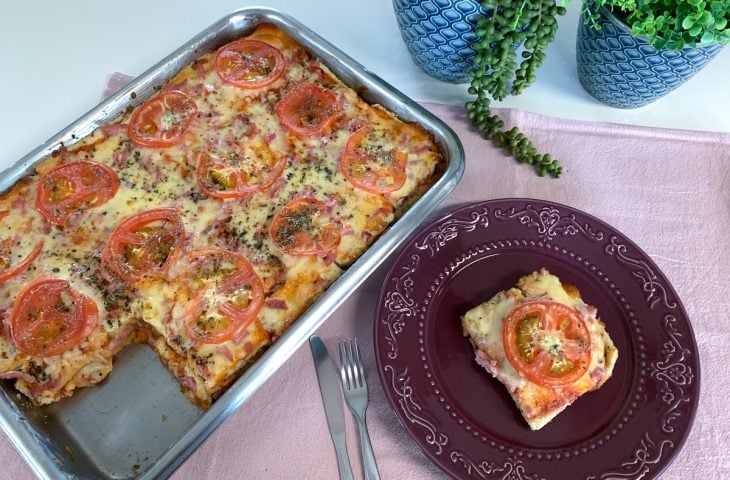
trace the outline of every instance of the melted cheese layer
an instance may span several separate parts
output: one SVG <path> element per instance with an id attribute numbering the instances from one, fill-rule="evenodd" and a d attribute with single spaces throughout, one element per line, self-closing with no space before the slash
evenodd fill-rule
<path id="1" fill-rule="evenodd" d="M 462 318 L 463 334 L 467 336 L 475 349 L 476 361 L 504 384 L 527 422 L 534 431 L 541 428 L 584 393 L 599 388 L 611 376 L 618 354 L 603 324 L 596 316 L 596 309 L 584 303 L 575 287 L 562 284 L 559 278 L 544 269 L 521 278 L 515 288 L 498 293 L 488 301 L 469 310 Z M 552 388 L 536 384 L 520 374 L 508 360 L 504 348 L 502 331 L 504 319 L 513 309 L 526 302 L 538 299 L 554 301 L 575 309 L 581 316 L 589 332 L 591 340 L 591 357 L 589 366 L 585 374 L 573 384 Z"/>
<path id="2" fill-rule="evenodd" d="M 6 323 L 18 292 L 27 284 L 42 278 L 61 278 L 96 302 L 100 314 L 97 329 L 82 345 L 54 357 L 33 358 L 17 350 L 7 335 L 0 338 L 0 373 L 9 378 L 18 377 L 16 387 L 38 403 L 48 403 L 71 394 L 75 388 L 96 383 L 110 373 L 112 356 L 130 342 L 147 342 L 154 348 L 190 398 L 205 407 L 227 387 L 255 357 L 284 331 L 395 219 L 395 212 L 434 181 L 442 159 L 431 135 L 416 125 L 404 123 L 379 106 L 368 105 L 309 53 L 276 27 L 263 24 L 249 36 L 279 48 L 288 64 L 281 78 L 263 88 L 248 90 L 223 83 L 214 68 L 215 52 L 204 55 L 180 71 L 161 91 L 178 90 L 194 100 L 198 111 L 180 143 L 163 149 L 135 145 L 126 134 L 132 110 L 37 165 L 37 173 L 24 178 L 0 198 L 0 212 L 9 212 L 0 219 L 0 240 L 12 239 L 12 260 L 23 258 L 40 241 L 44 249 L 28 269 L 0 285 L 0 313 Z M 100 274 L 101 252 L 119 222 L 146 209 L 169 207 L 179 210 L 186 231 L 182 251 L 214 246 L 246 256 L 264 283 L 266 299 L 263 309 L 242 338 L 220 344 L 194 343 L 184 332 L 181 312 L 188 300 L 185 287 L 172 278 L 146 278 L 134 284 L 112 284 Z M 40 176 L 58 164 L 85 159 L 107 165 L 119 176 L 119 191 L 108 202 L 83 212 L 64 228 L 49 225 L 33 206 Z M 393 133 L 386 148 L 400 148 L 408 153 L 407 181 L 401 189 L 386 195 L 370 194 L 351 185 L 340 171 L 339 161 L 350 133 L 369 122 Z M 282 174 L 270 188 L 243 198 L 226 200 L 208 197 L 197 187 L 196 172 L 201 152 L 207 148 L 218 151 L 232 150 L 253 160 L 257 154 L 286 163 Z M 280 250 L 268 237 L 268 227 L 275 213 L 295 197 L 309 194 L 325 203 L 329 220 L 339 226 L 341 240 L 336 250 L 326 255 L 297 257 Z M 338 113 L 328 131 L 313 137 L 299 137 L 280 125 L 274 106 L 291 88 L 304 81 L 332 91 L 337 96 Z"/>

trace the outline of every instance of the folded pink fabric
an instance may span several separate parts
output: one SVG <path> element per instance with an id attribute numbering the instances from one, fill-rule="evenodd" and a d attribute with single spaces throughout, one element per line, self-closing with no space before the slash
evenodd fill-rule
<path id="1" fill-rule="evenodd" d="M 466 149 L 467 167 L 463 180 L 441 208 L 500 197 L 531 197 L 565 203 L 594 215 L 624 232 L 652 257 L 671 281 L 685 305 L 697 337 L 702 365 L 702 394 L 694 427 L 682 451 L 664 473 L 662 479 L 730 479 L 730 438 L 725 434 L 730 380 L 730 327 L 727 319 L 730 301 L 724 291 L 730 283 L 730 134 L 690 132 L 564 120 L 506 109 L 500 112 L 509 125 L 518 125 L 539 148 L 562 160 L 566 173 L 558 180 L 537 177 L 528 166 L 518 164 L 472 132 L 461 108 L 425 105 L 458 133 Z M 337 479 L 336 460 L 327 427 L 309 347 L 304 344 L 247 403 L 230 418 L 172 475 L 175 480 L 264 479 Z M 357 335 L 361 342 L 370 390 L 368 421 L 374 450 L 383 479 L 415 479 L 445 478 L 444 474 L 429 462 L 399 423 L 380 386 L 372 348 L 374 310 L 388 261 L 322 325 L 318 333 L 332 349 L 338 340 Z M 0 440 L 0 478 L 31 478 L 31 472 L 4 436 Z M 355 423 L 347 414 L 349 454 L 357 479 L 362 477 Z"/>

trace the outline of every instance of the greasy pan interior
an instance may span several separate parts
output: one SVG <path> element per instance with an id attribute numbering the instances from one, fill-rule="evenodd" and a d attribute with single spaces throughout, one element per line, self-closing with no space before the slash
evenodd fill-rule
<path id="1" fill-rule="evenodd" d="M 435 185 L 391 227 L 292 326 L 207 412 L 188 402 L 180 392 L 177 383 L 161 364 L 154 352 L 146 346 L 130 346 L 115 358 L 113 372 L 101 385 L 77 391 L 72 397 L 47 407 L 33 407 L 7 382 L 2 382 L 0 405 L 0 425 L 40 479 L 77 478 L 144 479 L 166 477 L 226 418 L 250 397 L 337 307 L 408 235 L 458 183 L 464 168 L 463 148 L 450 128 L 295 20 L 273 10 L 262 8 L 246 8 L 233 13 L 219 21 L 133 81 L 127 86 L 19 161 L 16 165 L 0 175 L 0 191 L 5 191 L 62 143 L 68 145 L 150 96 L 182 67 L 199 56 L 252 31 L 261 22 L 275 23 L 307 48 L 368 102 L 381 104 L 405 120 L 417 122 L 435 135 L 446 161 L 445 171 Z"/>

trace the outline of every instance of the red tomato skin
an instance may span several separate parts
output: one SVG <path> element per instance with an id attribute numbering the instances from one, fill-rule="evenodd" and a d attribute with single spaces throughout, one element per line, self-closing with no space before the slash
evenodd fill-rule
<path id="1" fill-rule="evenodd" d="M 215 288 L 217 293 L 224 293 L 229 290 L 234 290 L 242 285 L 248 285 L 251 297 L 250 303 L 246 309 L 242 310 L 229 301 L 217 307 L 217 312 L 231 319 L 231 325 L 224 330 L 216 332 L 199 333 L 194 327 L 195 323 L 206 308 L 205 295 L 210 289 L 205 287 L 199 292 L 185 305 L 183 322 L 185 326 L 186 334 L 197 343 L 210 344 L 219 344 L 231 340 L 235 341 L 245 335 L 246 330 L 257 317 L 264 304 L 264 288 L 263 283 L 251 264 L 244 256 L 230 251 L 212 247 L 190 251 L 177 262 L 188 262 L 193 263 L 194 259 L 209 255 L 219 255 L 237 267 L 237 271 L 219 283 Z"/>
<path id="2" fill-rule="evenodd" d="M 181 142 L 189 128 L 198 110 L 194 101 L 183 92 L 176 90 L 170 90 L 159 94 L 151 98 L 137 107 L 134 111 L 128 125 L 128 135 L 131 141 L 140 146 L 155 148 L 161 148 L 173 146 Z M 159 129 L 159 121 L 165 115 L 184 114 L 183 120 L 172 129 L 171 133 L 165 134 L 165 129 Z M 152 121 L 161 133 L 156 132 L 146 133 L 141 130 Z M 149 116 L 153 117 L 148 120 Z"/>
<path id="3" fill-rule="evenodd" d="M 82 203 L 85 209 L 90 209 L 103 205 L 114 197 L 118 191 L 119 181 L 117 174 L 109 166 L 96 162 L 84 160 L 60 164 L 47 172 L 40 179 L 36 194 L 35 207 L 49 223 L 61 227 L 65 226 L 69 220 L 69 215 L 74 213 L 73 209 L 79 210 L 75 204 Z M 46 190 L 46 183 L 57 176 L 72 183 L 77 189 L 71 196 L 60 201 L 57 206 L 53 205 Z M 80 176 L 91 171 L 94 175 L 90 185 L 85 185 Z M 83 200 L 93 195 L 95 199 L 92 205 L 87 205 Z"/>
<path id="4" fill-rule="evenodd" d="M 209 148 L 207 147 L 201 151 L 196 172 L 196 181 L 199 189 L 205 194 L 211 197 L 223 200 L 228 199 L 245 197 L 270 188 L 282 174 L 287 163 L 286 158 L 282 157 L 271 172 L 271 173 L 262 183 L 254 185 L 243 184 L 239 186 L 237 181 L 237 189 L 223 190 L 216 190 L 209 186 L 205 180 L 207 177 L 207 167 L 210 160 L 209 152 Z"/>
<path id="5" fill-rule="evenodd" d="M 341 172 L 349 182 L 358 188 L 369 193 L 380 194 L 387 194 L 398 190 L 404 186 L 406 179 L 407 153 L 397 149 L 393 151 L 394 163 L 393 168 L 387 170 L 386 173 L 391 175 L 395 180 L 389 185 L 381 186 L 376 185 L 378 179 L 384 176 L 374 173 L 363 179 L 357 178 L 351 175 L 350 168 L 354 162 L 360 162 L 367 163 L 367 159 L 357 151 L 358 144 L 370 130 L 371 126 L 365 125 L 352 133 L 348 139 L 339 164 Z"/>
<path id="6" fill-rule="evenodd" d="M 289 130 L 299 135 L 309 137 L 321 134 L 330 127 L 337 115 L 339 107 L 336 95 L 330 90 L 323 88 L 311 83 L 301 83 L 290 89 L 276 105 L 275 110 L 280 123 Z M 302 118 L 313 121 L 311 125 L 304 125 Z"/>
<path id="7" fill-rule="evenodd" d="M 316 214 L 321 215 L 324 211 L 324 203 L 311 196 L 296 197 L 279 210 L 272 220 L 269 229 L 269 236 L 278 247 L 290 255 L 303 256 L 325 253 L 334 249 L 340 244 L 340 234 L 336 225 L 331 222 L 320 227 L 318 234 L 324 240 L 318 241 L 304 232 L 295 231 L 289 233 L 291 223 L 290 219 L 297 214 L 298 209 L 317 209 Z M 281 230 L 288 234 L 286 241 L 282 240 Z"/>
<path id="8" fill-rule="evenodd" d="M 28 268 L 39 254 L 41 253 L 43 246 L 43 242 L 41 241 L 35 244 L 33 249 L 23 260 L 13 267 L 6 270 L 0 273 L 0 283 L 2 283 L 13 278 Z"/>
<path id="9" fill-rule="evenodd" d="M 574 309 L 557 302 L 545 300 L 533 300 L 517 306 L 504 318 L 502 335 L 505 353 L 510 364 L 524 377 L 536 384 L 548 387 L 559 387 L 571 384 L 580 379 L 587 371 L 590 363 L 591 345 L 590 333 L 579 312 Z M 524 317 L 523 312 L 531 313 L 542 312 L 542 316 L 540 322 L 541 330 L 555 330 L 555 320 L 551 310 L 559 310 L 561 314 L 569 316 L 573 322 L 577 320 L 579 333 L 583 337 L 583 341 L 586 347 L 582 352 L 582 357 L 577 359 L 579 363 L 573 372 L 569 372 L 561 377 L 547 375 L 544 370 L 548 369 L 552 364 L 552 360 L 548 359 L 548 354 L 541 349 L 531 364 L 522 358 L 518 350 L 516 328 Z M 563 340 L 567 340 L 564 336 Z"/>
<path id="10" fill-rule="evenodd" d="M 23 288 L 16 298 L 10 316 L 10 327 L 11 337 L 14 343 L 22 352 L 32 356 L 48 357 L 59 355 L 79 345 L 87 337 L 91 334 L 98 324 L 98 308 L 95 302 L 89 297 L 71 288 L 68 280 L 55 278 L 45 278 L 36 281 Z M 56 302 L 56 297 L 61 298 L 61 291 L 73 298 L 74 311 L 69 313 L 73 315 L 68 326 L 64 321 L 65 329 L 48 345 L 40 344 L 38 339 L 33 337 L 31 332 L 26 331 L 38 327 L 37 320 L 32 320 L 28 326 L 26 319 L 40 301 L 42 307 L 50 308 L 45 303 Z M 46 314 L 43 318 L 58 320 L 58 315 L 53 316 L 53 312 L 47 312 L 41 307 L 40 310 Z M 36 311 L 34 315 L 41 315 Z"/>
<path id="11" fill-rule="evenodd" d="M 123 281 L 136 281 L 147 275 L 164 275 L 180 253 L 185 237 L 185 230 L 181 214 L 176 208 L 158 208 L 140 212 L 124 219 L 114 230 L 102 253 L 102 270 L 107 269 Z M 115 251 L 122 246 L 121 241 L 134 235 L 133 229 L 157 221 L 169 222 L 169 229 L 175 238 L 173 247 L 162 266 L 136 272 L 125 268 L 121 263 L 120 253 Z"/>
<path id="12" fill-rule="evenodd" d="M 244 39 L 229 43 L 221 48 L 216 55 L 215 62 L 215 69 L 222 81 L 233 86 L 244 89 L 257 89 L 269 85 L 279 79 L 285 70 L 286 62 L 284 57 L 278 49 L 266 43 L 256 40 Z M 226 72 L 226 61 L 237 59 L 243 61 L 243 51 L 253 57 L 246 61 L 259 61 L 267 56 L 275 61 L 270 73 L 263 78 L 255 80 L 251 80 L 236 78 L 236 76 Z M 237 54 L 240 58 L 236 58 Z"/>

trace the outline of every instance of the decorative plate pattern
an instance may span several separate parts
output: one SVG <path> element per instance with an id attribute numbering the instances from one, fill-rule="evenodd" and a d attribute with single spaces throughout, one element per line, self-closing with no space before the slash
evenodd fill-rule
<path id="1" fill-rule="evenodd" d="M 597 99 L 613 107 L 626 108 L 635 108 L 643 106 L 667 94 L 682 84 L 701 69 L 721 51 L 723 44 L 717 43 L 697 48 L 686 48 L 680 51 L 665 50 L 655 50 L 644 37 L 633 37 L 629 28 L 604 8 L 600 8 L 600 31 L 584 23 L 587 15 L 584 11 L 579 22 L 576 48 L 577 54 L 577 69 L 579 80 L 588 93 Z"/>
<path id="2" fill-rule="evenodd" d="M 527 480 L 616 479 L 650 480 L 663 470 L 680 449 L 690 429 L 699 397 L 699 358 L 691 327 L 677 294 L 653 262 L 625 236 L 603 222 L 569 207 L 539 200 L 507 199 L 480 203 L 461 208 L 419 230 L 394 263 L 381 292 L 375 324 L 375 347 L 380 376 L 387 396 L 400 421 L 431 460 L 455 478 Z M 567 282 L 578 286 L 586 302 L 595 305 L 620 353 L 612 378 L 598 391 L 586 394 L 539 432 L 530 431 L 503 386 L 476 364 L 470 343 L 462 337 L 460 317 L 465 311 L 515 283 L 519 277 L 544 266 Z"/>

